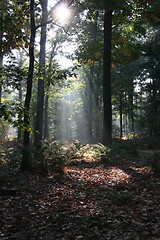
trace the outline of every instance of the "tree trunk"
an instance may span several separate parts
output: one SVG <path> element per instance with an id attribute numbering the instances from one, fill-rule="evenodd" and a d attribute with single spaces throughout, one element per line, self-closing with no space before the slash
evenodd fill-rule
<path id="1" fill-rule="evenodd" d="M 22 103 L 22 84 L 20 81 L 19 92 L 19 101 L 21 105 Z M 18 127 L 18 139 L 21 139 L 22 135 L 22 132 L 21 127 Z M 22 120 L 20 116 L 18 116 L 20 122 Z"/>
<path id="2" fill-rule="evenodd" d="M 130 129 L 131 133 L 134 133 L 135 129 L 134 131 L 134 109 L 133 96 L 134 88 L 133 81 L 132 81 L 130 86 L 128 94 L 129 108 L 129 117 Z"/>
<path id="3" fill-rule="evenodd" d="M 22 104 L 22 82 L 20 78 L 19 92 L 19 102 L 21 106 Z M 23 59 L 22 52 L 20 51 L 19 66 L 21 68 L 23 63 Z M 21 127 L 18 127 L 18 139 L 21 139 L 22 137 L 22 131 Z M 22 120 L 22 119 L 20 115 L 18 117 L 20 123 Z"/>
<path id="4" fill-rule="evenodd" d="M 48 108 L 49 98 L 49 94 L 50 82 L 47 87 L 47 91 L 45 99 L 45 115 L 44 130 L 44 139 L 48 139 L 49 137 L 49 133 L 48 118 Z"/>
<path id="5" fill-rule="evenodd" d="M 95 111 L 97 118 L 96 116 L 95 123 L 95 141 L 97 142 L 101 142 L 101 128 L 99 116 L 100 109 L 99 100 L 99 89 L 100 91 L 99 87 L 100 88 L 98 84 L 100 81 L 100 75 L 98 72 L 97 77 L 97 82 L 95 90 Z"/>
<path id="6" fill-rule="evenodd" d="M 120 93 L 119 98 L 120 103 L 119 101 L 120 106 L 119 104 L 120 119 L 120 139 L 122 139 L 123 135 L 123 121 L 122 108 L 123 110 L 122 105 L 122 93 Z"/>
<path id="7" fill-rule="evenodd" d="M 88 114 L 89 126 L 88 124 L 89 128 L 89 142 L 92 143 L 93 139 L 92 130 L 92 126 L 93 118 L 92 120 L 93 113 L 92 115 L 93 107 L 93 101 L 92 97 L 93 91 L 93 80 L 94 72 L 94 68 L 92 65 L 90 68 L 90 72 L 88 80 L 89 82 L 89 109 Z"/>
<path id="8" fill-rule="evenodd" d="M 0 70 L 2 68 L 3 64 L 3 55 L 2 48 L 2 44 L 3 30 L 1 31 L 0 29 Z M 1 106 L 2 92 L 2 86 L 1 77 L 0 79 L 0 106 Z M 0 17 L 0 22 L 2 20 Z"/>
<path id="9" fill-rule="evenodd" d="M 46 32 L 47 14 L 47 9 L 48 1 L 46 0 L 41 0 L 40 2 L 42 9 L 42 14 L 41 31 L 40 50 L 40 56 L 39 63 L 40 67 L 39 72 L 38 86 L 37 105 L 36 126 L 35 124 L 35 134 L 34 138 L 35 142 L 34 143 L 36 147 L 41 146 L 41 142 L 43 135 L 43 118 L 44 100 L 44 90 L 45 72 L 45 55 L 46 37 Z"/>
<path id="10" fill-rule="evenodd" d="M 103 129 L 103 144 L 106 146 L 111 144 L 112 142 L 112 114 L 111 95 L 111 44 L 112 24 L 112 12 L 111 10 L 105 11 L 104 20 L 104 44 L 103 63 L 103 104 L 104 110 Z"/>
<path id="11" fill-rule="evenodd" d="M 48 77 L 48 81 L 46 93 L 45 100 L 45 109 L 44 124 L 44 139 L 48 139 L 49 137 L 49 130 L 48 117 L 48 113 L 49 97 L 50 81 L 51 81 L 53 80 L 49 78 L 51 77 Z M 52 64 L 55 53 L 56 45 L 57 47 L 57 42 L 55 42 L 52 47 L 52 50 L 49 61 L 49 69 L 48 67 L 49 74 L 52 70 Z"/>
<path id="12" fill-rule="evenodd" d="M 34 47 L 36 30 L 35 26 L 34 9 L 34 0 L 31 0 L 30 3 L 30 12 L 31 30 L 30 42 L 29 51 L 29 66 L 27 82 L 27 86 L 25 102 L 24 108 L 25 107 L 24 119 L 24 123 L 26 127 L 30 124 L 29 112 L 30 106 L 31 97 L 32 91 L 32 83 L 34 67 Z M 23 155 L 22 162 L 21 166 L 22 170 L 28 170 L 31 166 L 30 158 L 29 153 L 28 146 L 29 148 L 29 131 L 25 130 L 24 134 L 23 145 Z"/>
<path id="13" fill-rule="evenodd" d="M 129 112 L 127 108 L 128 107 L 125 107 L 124 112 L 125 117 L 124 120 L 124 132 L 125 136 L 128 136 L 129 131 L 129 127 L 128 124 L 129 126 L 128 122 L 129 116 Z M 127 94 L 125 91 L 124 98 L 125 105 L 128 104 L 128 99 Z"/>

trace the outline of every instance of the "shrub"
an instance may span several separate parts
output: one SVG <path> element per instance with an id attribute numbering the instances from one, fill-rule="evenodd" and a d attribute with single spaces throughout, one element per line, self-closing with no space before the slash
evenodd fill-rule
<path id="1" fill-rule="evenodd" d="M 159 175 L 160 171 L 160 151 L 155 152 L 152 156 L 151 155 L 148 159 L 148 162 L 152 169 L 154 173 L 158 173 Z"/>
<path id="2" fill-rule="evenodd" d="M 60 142 L 58 141 L 54 141 L 51 143 L 50 144 L 47 140 L 43 140 L 45 141 L 42 141 L 42 144 L 40 149 L 36 149 L 34 155 L 35 155 L 35 159 L 37 167 L 38 167 L 43 170 L 48 170 L 49 166 L 50 167 L 58 173 L 63 172 L 64 157 L 62 153 L 62 146 Z"/>
<path id="3" fill-rule="evenodd" d="M 135 156 L 133 157 L 137 157 L 138 155 L 138 140 L 136 139 L 129 139 L 127 140 L 118 140 L 113 142 L 112 147 L 112 155 L 117 157 L 117 156 L 121 158 L 129 158 Z"/>

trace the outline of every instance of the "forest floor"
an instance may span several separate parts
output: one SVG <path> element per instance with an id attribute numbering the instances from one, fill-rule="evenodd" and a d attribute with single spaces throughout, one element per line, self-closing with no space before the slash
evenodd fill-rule
<path id="1" fill-rule="evenodd" d="M 152 172 L 150 167 L 147 164 L 147 158 L 152 154 L 153 150 L 139 150 L 137 156 L 131 155 L 126 157 L 121 155 L 115 155 L 107 165 L 103 163 L 87 149 L 82 161 L 64 167 L 63 174 L 57 174 L 53 171 L 48 172 L 45 176 L 39 173 L 25 173 L 19 172 L 12 174 L 5 178 L 1 177 L 0 216 L 0 240 L 14 239 L 17 240 L 45 240 L 49 239 L 74 240 L 101 240 L 149 239 L 156 240 L 160 239 L 160 177 Z M 14 149 L 10 145 L 10 151 Z"/>

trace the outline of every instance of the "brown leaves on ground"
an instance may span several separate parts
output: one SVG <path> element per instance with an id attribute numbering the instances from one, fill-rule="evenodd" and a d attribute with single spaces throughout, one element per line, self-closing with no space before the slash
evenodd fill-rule
<path id="1" fill-rule="evenodd" d="M 0 240 L 15 239 L 15 240 L 22 239 L 24 240 L 41 239 L 45 240 L 50 239 L 78 240 L 79 239 L 97 240 L 104 239 L 120 240 L 129 239 L 160 239 L 160 178 L 154 175 L 146 165 L 144 154 L 133 161 L 127 161 L 113 162 L 109 166 L 103 165 L 100 161 L 96 161 L 93 155 L 90 158 L 87 154 L 83 153 L 83 160 L 79 165 L 66 167 L 65 166 L 63 175 L 54 173 L 50 173 L 46 178 L 38 174 L 18 173 L 8 181 L 4 187 L 11 189 L 13 188 L 18 189 L 16 195 L 4 196 L 0 197 Z"/>

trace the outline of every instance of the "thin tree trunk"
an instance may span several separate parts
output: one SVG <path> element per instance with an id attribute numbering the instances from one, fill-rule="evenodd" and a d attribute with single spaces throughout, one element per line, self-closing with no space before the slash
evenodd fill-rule
<path id="1" fill-rule="evenodd" d="M 103 66 L 103 98 L 104 110 L 103 129 L 103 144 L 106 146 L 111 144 L 112 142 L 112 115 L 111 96 L 111 44 L 112 24 L 112 12 L 111 10 L 105 11 L 104 20 L 104 47 Z"/>
<path id="2" fill-rule="evenodd" d="M 19 92 L 19 101 L 21 105 L 22 103 L 22 84 L 20 81 Z M 18 139 L 21 139 L 22 135 L 22 132 L 21 127 L 18 127 Z M 22 120 L 20 116 L 18 116 L 20 122 Z"/>
<path id="3" fill-rule="evenodd" d="M 100 135 L 101 131 L 100 128 L 101 126 L 99 120 L 100 120 L 99 118 L 99 114 L 98 114 L 100 110 L 99 101 L 99 87 L 98 83 L 97 83 L 95 91 L 95 111 L 97 118 L 96 116 L 95 125 L 95 141 L 97 142 L 101 142 L 100 137 L 101 139 L 101 133 Z M 101 81 L 100 80 L 100 75 L 98 72 L 97 77 L 98 81 L 97 82 Z"/>
<path id="4" fill-rule="evenodd" d="M 41 31 L 40 50 L 40 56 L 39 63 L 40 67 L 39 72 L 40 76 L 38 80 L 38 86 L 37 105 L 36 126 L 35 127 L 35 141 L 34 143 L 36 147 L 41 146 L 41 142 L 43 135 L 43 118 L 44 100 L 44 90 L 45 72 L 45 55 L 46 37 L 46 32 L 47 14 L 47 9 L 48 1 L 46 0 L 41 0 L 40 2 L 42 9 L 42 16 Z"/>
<path id="5" fill-rule="evenodd" d="M 3 55 L 2 48 L 2 44 L 3 30 L 0 30 L 0 70 L 2 68 L 3 64 Z M 0 106 L 1 106 L 2 92 L 2 81 L 0 77 Z M 2 20 L 0 17 L 0 22 Z"/>
<path id="6" fill-rule="evenodd" d="M 21 106 L 22 104 L 22 82 L 20 79 L 19 92 L 19 102 Z M 23 63 L 23 59 L 22 52 L 20 52 L 19 67 L 21 68 Z M 18 139 L 21 139 L 22 137 L 22 131 L 21 127 L 18 127 Z M 20 123 L 22 119 L 20 115 L 18 117 L 19 121 Z"/>
<path id="7" fill-rule="evenodd" d="M 120 106 L 119 104 L 120 119 L 120 139 L 122 139 L 123 135 L 123 122 L 122 109 L 123 109 L 122 106 L 122 93 L 120 93 L 119 99 L 120 103 L 119 101 Z"/>
<path id="8" fill-rule="evenodd" d="M 124 110 L 125 114 L 124 128 L 124 132 L 126 136 L 128 136 L 129 130 L 129 125 L 128 127 L 129 123 L 128 125 L 129 112 L 126 106 Z M 124 99 L 125 105 L 129 103 L 126 101 L 128 101 L 126 92 L 125 91 Z"/>
<path id="9" fill-rule="evenodd" d="M 90 75 L 88 80 L 89 82 L 89 109 L 88 113 L 89 117 L 88 115 L 89 123 L 89 142 L 92 143 L 93 139 L 92 130 L 92 126 L 93 118 L 92 120 L 93 112 L 92 114 L 93 108 L 93 101 L 92 97 L 93 91 L 93 80 L 94 72 L 94 68 L 92 65 L 90 68 L 90 72 L 89 76 Z"/>
<path id="10" fill-rule="evenodd" d="M 132 80 L 128 94 L 129 106 L 129 115 L 130 129 L 131 133 L 134 133 L 134 110 L 133 97 L 134 85 L 133 87 L 133 82 Z"/>
<path id="11" fill-rule="evenodd" d="M 29 113 L 31 97 L 32 93 L 32 83 L 34 68 L 34 47 L 36 30 L 35 26 L 34 9 L 34 0 L 31 0 L 30 3 L 30 12 L 31 30 L 30 42 L 29 51 L 29 66 L 27 82 L 27 88 L 25 102 L 25 106 L 24 104 L 25 110 L 24 119 L 24 123 L 26 126 L 27 127 L 30 123 Z M 24 133 L 23 146 L 23 155 L 22 162 L 21 166 L 22 170 L 28 170 L 31 166 L 30 158 L 28 149 L 29 145 L 29 131 L 26 130 Z"/>
<path id="12" fill-rule="evenodd" d="M 48 110 L 49 98 L 49 94 L 50 82 L 47 87 L 47 91 L 45 99 L 45 115 L 44 130 L 44 139 L 48 139 L 49 137 L 49 132 L 48 117 Z"/>
<path id="13" fill-rule="evenodd" d="M 49 130 L 48 115 L 49 98 L 49 96 L 50 82 L 52 79 L 51 80 L 49 76 L 48 80 L 48 82 L 47 89 L 45 99 L 45 109 L 44 124 L 44 139 L 48 139 L 49 137 Z M 57 43 L 56 41 L 52 47 L 52 51 L 50 56 L 49 65 L 48 71 L 50 72 L 52 71 L 51 66 L 52 68 L 52 63 L 55 53 L 56 45 L 57 47 Z"/>

